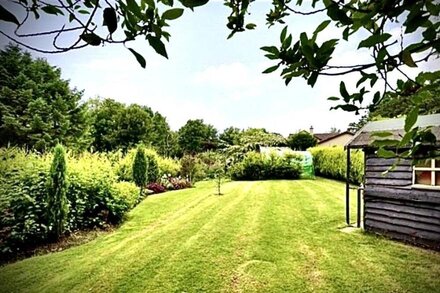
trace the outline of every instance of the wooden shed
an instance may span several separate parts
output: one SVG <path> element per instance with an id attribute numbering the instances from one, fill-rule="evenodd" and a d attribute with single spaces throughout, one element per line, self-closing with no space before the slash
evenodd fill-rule
<path id="1" fill-rule="evenodd" d="M 363 149 L 365 156 L 365 168 L 363 206 L 363 222 L 365 230 L 408 242 L 433 248 L 439 250 L 440 246 L 440 158 L 428 160 L 421 165 L 413 165 L 412 160 L 401 160 L 394 169 L 386 174 L 382 173 L 387 170 L 395 163 L 396 159 L 377 158 L 376 149 L 371 145 L 375 138 L 370 135 L 378 131 L 384 131 L 391 132 L 395 138 L 404 134 L 404 118 L 370 122 L 357 132 L 351 141 L 347 143 L 347 171 L 350 164 L 350 149 Z M 419 116 L 416 126 L 423 128 L 431 126 L 431 130 L 437 139 L 436 147 L 440 148 L 440 114 Z M 348 194 L 349 188 L 347 180 L 347 218 L 349 199 Z"/>

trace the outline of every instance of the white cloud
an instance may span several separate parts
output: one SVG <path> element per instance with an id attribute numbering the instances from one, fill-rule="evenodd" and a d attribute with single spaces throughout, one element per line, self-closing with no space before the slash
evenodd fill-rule
<path id="1" fill-rule="evenodd" d="M 208 67 L 202 71 L 194 74 L 193 81 L 194 83 L 200 85 L 200 84 L 213 86 L 218 87 L 225 89 L 245 88 L 249 87 L 253 87 L 259 84 L 261 77 L 259 73 L 252 69 L 248 66 L 242 63 L 238 62 L 227 64 L 223 64 L 216 66 L 212 66 Z"/>

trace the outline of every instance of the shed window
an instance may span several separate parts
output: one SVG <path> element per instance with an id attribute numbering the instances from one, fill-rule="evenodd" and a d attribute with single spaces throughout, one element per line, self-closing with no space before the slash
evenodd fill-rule
<path id="1" fill-rule="evenodd" d="M 440 187 L 440 159 L 430 159 L 432 160 L 427 160 L 413 167 L 413 184 L 415 185 Z"/>

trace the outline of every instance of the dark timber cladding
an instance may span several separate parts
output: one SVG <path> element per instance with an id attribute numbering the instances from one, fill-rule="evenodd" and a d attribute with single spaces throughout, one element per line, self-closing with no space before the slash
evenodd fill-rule
<path id="1" fill-rule="evenodd" d="M 426 186 L 421 188 L 413 185 L 413 168 L 411 160 L 401 160 L 380 158 L 375 155 L 376 149 L 371 145 L 374 138 L 370 135 L 376 131 L 390 131 L 397 140 L 403 134 L 404 118 L 370 122 L 361 129 L 346 146 L 347 150 L 355 148 L 363 149 L 365 154 L 364 195 L 364 212 L 363 217 L 365 230 L 408 242 L 426 246 L 440 250 L 440 188 Z M 431 131 L 438 138 L 435 147 L 440 148 L 440 114 L 419 116 L 416 127 L 422 127 L 432 126 Z M 388 170 L 394 163 L 398 163 L 395 168 L 385 174 L 383 172 Z M 347 167 L 351 163 L 347 162 Z"/>
<path id="2" fill-rule="evenodd" d="M 367 151 L 366 156 L 364 203 L 364 226 L 365 230 L 387 235 L 393 238 L 399 239 L 410 242 L 429 246 L 436 249 L 440 249 L 440 191 L 420 189 L 412 188 L 412 170 L 411 161 L 407 160 L 400 161 L 397 169 L 389 172 L 386 176 L 381 173 L 387 170 L 395 161 L 391 159 L 387 159 L 377 158 L 374 154 Z"/>

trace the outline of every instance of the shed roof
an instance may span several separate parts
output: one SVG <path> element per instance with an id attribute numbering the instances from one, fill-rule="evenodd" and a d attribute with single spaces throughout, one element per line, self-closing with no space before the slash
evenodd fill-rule
<path id="1" fill-rule="evenodd" d="M 368 123 L 355 134 L 355 136 L 345 145 L 354 148 L 362 148 L 371 145 L 374 140 L 379 138 L 370 136 L 375 132 L 382 131 L 387 131 L 392 133 L 392 138 L 395 139 L 400 139 L 405 133 L 404 129 L 405 117 L 399 118 L 383 120 L 379 121 L 373 121 Z M 432 126 L 431 131 L 437 138 L 437 141 L 440 145 L 440 114 L 434 114 L 430 115 L 420 115 L 415 125 L 421 128 Z M 386 137 L 386 139 L 390 139 L 391 137 Z"/>

